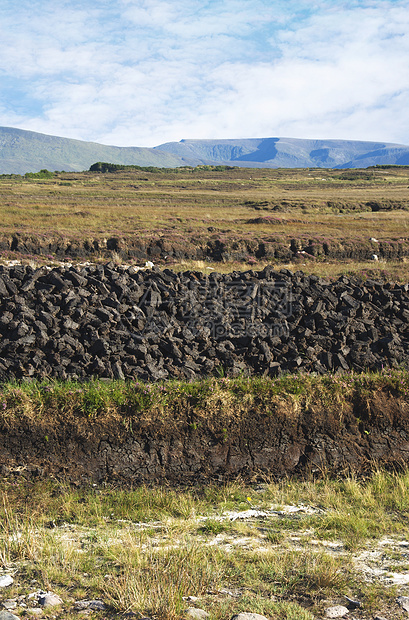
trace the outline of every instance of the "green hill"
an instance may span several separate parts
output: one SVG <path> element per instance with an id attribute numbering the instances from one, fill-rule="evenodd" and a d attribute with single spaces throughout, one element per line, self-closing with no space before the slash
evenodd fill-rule
<path id="1" fill-rule="evenodd" d="M 219 164 L 249 167 L 280 168 L 303 168 L 312 167 L 335 168 L 361 168 L 377 165 L 409 165 L 409 147 L 399 144 L 343 140 L 313 140 L 286 138 L 236 139 L 210 140 L 184 140 L 162 144 L 153 148 L 131 147 L 118 147 L 53 136 L 14 128 L 0 127 L 0 174 L 23 174 L 27 172 L 36 172 L 42 169 L 73 171 L 87 170 L 94 162 L 163 167 L 176 167 L 190 165 L 215 165 Z"/>
<path id="2" fill-rule="evenodd" d="M 12 128 L 0 127 L 0 174 L 23 174 L 27 172 L 36 172 L 42 169 L 55 170 L 76 171 L 87 170 L 95 161 L 106 161 L 121 164 L 132 164 L 144 166 L 175 167 L 186 165 L 190 163 L 178 156 L 168 152 L 161 152 L 160 150 L 137 147 L 128 148 L 102 145 L 96 143 L 58 137 Z"/>

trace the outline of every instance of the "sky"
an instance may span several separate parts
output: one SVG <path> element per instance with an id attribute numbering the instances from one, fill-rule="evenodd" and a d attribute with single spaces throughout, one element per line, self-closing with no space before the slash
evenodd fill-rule
<path id="1" fill-rule="evenodd" d="M 13 127 L 59 136 L 120 146 L 154 146 L 183 139 L 256 138 L 276 137 L 371 140 L 409 144 L 409 0 L 115 0 L 52 0 L 0 0 L 0 126 Z"/>

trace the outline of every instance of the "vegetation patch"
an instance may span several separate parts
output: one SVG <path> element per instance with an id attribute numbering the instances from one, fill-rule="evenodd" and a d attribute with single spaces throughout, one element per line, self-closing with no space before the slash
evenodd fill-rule
<path id="1" fill-rule="evenodd" d="M 127 416 L 142 417 L 149 421 L 160 416 L 174 418 L 173 412 L 185 409 L 204 417 L 213 409 L 212 405 L 224 406 L 226 418 L 233 417 L 238 410 L 256 404 L 262 409 L 274 408 L 274 404 L 285 402 L 293 403 L 295 399 L 307 406 L 338 407 L 344 404 L 362 403 L 376 395 L 385 394 L 409 403 L 409 372 L 405 370 L 386 369 L 376 373 L 360 373 L 328 374 L 323 376 L 299 374 L 285 374 L 278 378 L 262 377 L 212 377 L 190 381 L 172 381 L 148 383 L 141 381 L 103 381 L 93 380 L 85 382 L 67 381 L 29 381 L 5 383 L 0 384 L 0 401 L 1 423 L 9 428 L 26 420 L 50 425 L 60 420 L 69 419 L 80 424 L 82 419 L 91 422 L 111 416 L 126 420 Z"/>
<path id="2" fill-rule="evenodd" d="M 409 578 L 407 569 L 409 472 L 393 473 L 378 470 L 364 480 L 350 477 L 341 480 L 297 481 L 292 479 L 249 486 L 236 482 L 223 485 L 174 490 L 166 487 L 121 489 L 111 486 L 85 485 L 75 488 L 63 482 L 1 481 L 3 502 L 0 508 L 0 562 L 2 573 L 11 577 L 14 582 L 2 591 L 2 596 L 15 604 L 14 613 L 25 615 L 33 608 L 39 608 L 39 592 L 52 592 L 60 597 L 60 604 L 50 609 L 56 619 L 78 618 L 85 601 L 99 601 L 105 611 L 89 611 L 94 618 L 120 618 L 126 612 L 166 620 L 184 617 L 188 608 L 193 607 L 204 610 L 217 620 L 223 620 L 242 611 L 258 613 L 274 620 L 311 620 L 324 615 L 326 609 L 337 604 L 350 606 L 352 600 L 360 604 L 353 612 L 355 618 L 371 619 L 375 616 L 400 617 L 396 597 L 407 595 Z M 351 538 L 351 514 L 358 515 L 366 527 L 356 528 Z M 48 618 L 49 610 L 36 612 Z"/>

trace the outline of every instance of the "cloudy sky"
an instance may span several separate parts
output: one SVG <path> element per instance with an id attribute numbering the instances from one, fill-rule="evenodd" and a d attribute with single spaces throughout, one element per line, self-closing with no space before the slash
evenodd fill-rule
<path id="1" fill-rule="evenodd" d="M 241 138 L 258 137 L 337 138 L 409 143 L 409 0 L 115 0 L 19 0 L 0 0 L 0 125 L 22 128 L 49 134 L 123 146 L 152 146 L 185 138 Z"/>

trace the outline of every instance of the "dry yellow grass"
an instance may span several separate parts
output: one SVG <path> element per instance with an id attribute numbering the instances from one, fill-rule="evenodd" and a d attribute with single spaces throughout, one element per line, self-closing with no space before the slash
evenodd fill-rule
<path id="1" fill-rule="evenodd" d="M 40 232 L 55 231 L 68 234 L 111 234 L 112 230 L 127 234 L 136 234 L 144 230 L 166 229 L 185 232 L 201 232 L 212 226 L 219 230 L 292 236 L 301 234 L 324 235 L 336 238 L 360 235 L 380 238 L 405 236 L 409 227 L 409 211 L 404 211 L 409 205 L 409 170 L 373 170 L 373 180 L 340 180 L 345 171 L 236 169 L 223 172 L 199 171 L 152 173 L 137 171 L 111 174 L 83 173 L 60 174 L 50 180 L 0 178 L 0 201 L 2 212 L 0 232 L 13 232 L 17 230 Z M 393 203 L 395 211 L 383 212 L 360 212 L 368 202 Z M 274 218 L 270 222 L 252 223 L 247 220 L 267 216 Z M 402 210 L 395 210 L 401 204 Z"/>
<path id="2" fill-rule="evenodd" d="M 408 271 L 405 260 L 390 262 L 398 254 L 395 246 L 386 264 L 372 264 L 351 259 L 341 263 L 326 256 L 368 256 L 377 252 L 379 245 L 369 239 L 397 242 L 404 256 L 409 235 L 409 168 L 358 170 L 279 170 L 238 168 L 222 171 L 195 169 L 155 172 L 138 170 L 109 173 L 59 173 L 48 179 L 0 177 L 0 204 L 1 208 L 0 235 L 6 242 L 0 253 L 2 258 L 24 258 L 24 254 L 44 254 L 43 259 L 50 260 L 56 243 L 67 249 L 72 241 L 76 257 L 90 257 L 83 245 L 96 248 L 90 259 L 106 261 L 108 257 L 127 262 L 126 253 L 110 255 L 105 242 L 110 238 L 126 239 L 125 246 L 134 245 L 137 249 L 160 243 L 168 245 L 153 259 L 156 264 L 169 254 L 167 265 L 177 270 L 189 268 L 228 271 L 252 267 L 259 269 L 269 263 L 281 268 L 280 258 L 254 259 L 259 243 L 271 243 L 266 255 L 271 256 L 271 245 L 289 248 L 293 240 L 304 250 L 315 246 L 316 259 L 301 256 L 288 268 L 335 278 L 344 273 L 370 274 L 407 281 Z M 199 256 L 207 253 L 207 244 L 219 243 L 227 245 L 223 262 L 200 264 L 174 257 L 183 255 L 186 241 L 192 257 L 199 246 Z M 17 255 L 12 253 L 12 235 L 21 234 Z M 32 250 L 39 237 L 42 250 Z M 232 262 L 228 255 L 236 252 L 238 262 Z M 58 256 L 63 258 L 65 250 L 60 250 Z M 23 242 L 28 236 L 27 251 Z"/>

